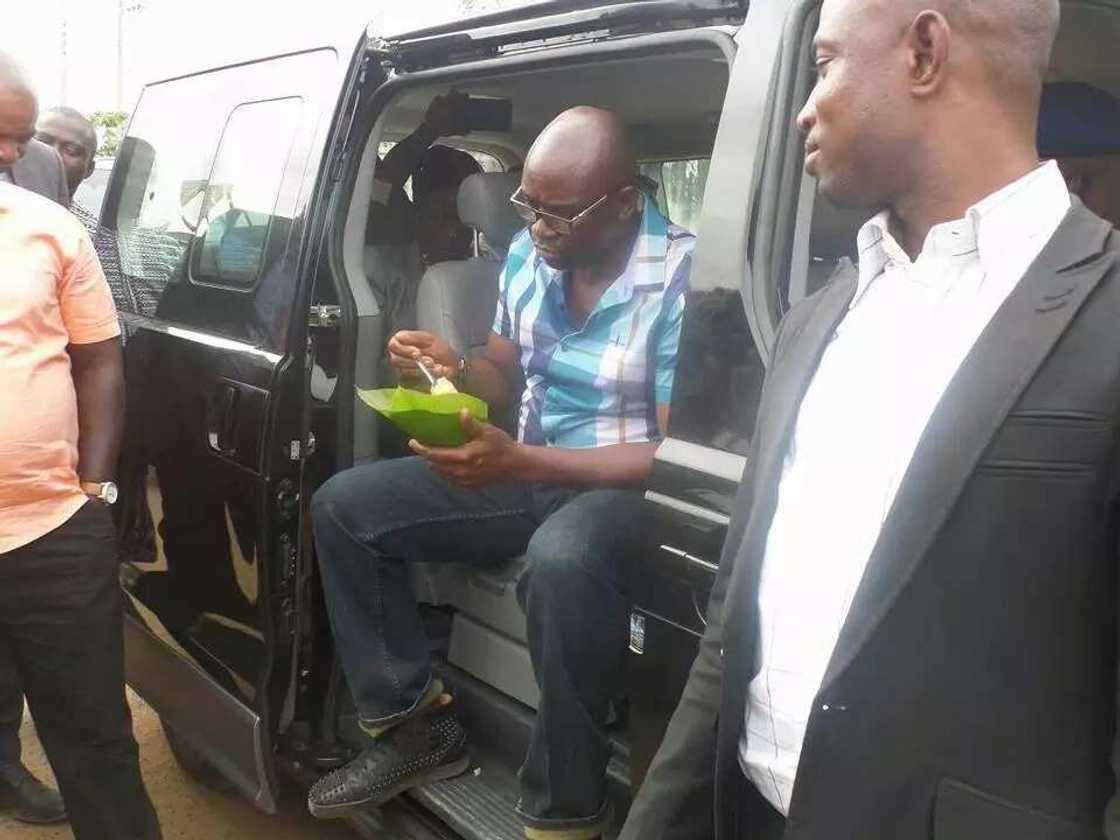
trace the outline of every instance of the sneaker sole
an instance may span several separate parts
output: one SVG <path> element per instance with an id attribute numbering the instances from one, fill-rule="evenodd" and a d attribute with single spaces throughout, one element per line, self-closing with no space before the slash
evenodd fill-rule
<path id="1" fill-rule="evenodd" d="M 319 805 L 308 799 L 308 809 L 313 816 L 320 819 L 333 819 L 349 817 L 371 808 L 375 808 L 396 797 L 407 790 L 462 775 L 470 769 L 470 758 L 468 754 L 452 763 L 439 766 L 389 788 L 376 795 L 358 801 L 335 805 Z"/>
<path id="2" fill-rule="evenodd" d="M 52 825 L 68 822 L 68 816 L 64 814 L 57 816 L 41 817 L 24 813 L 14 812 L 9 812 L 11 817 L 21 823 L 31 825 Z"/>

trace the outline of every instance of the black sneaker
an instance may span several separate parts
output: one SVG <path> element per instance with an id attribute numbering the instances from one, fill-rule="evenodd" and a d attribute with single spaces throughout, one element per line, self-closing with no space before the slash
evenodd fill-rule
<path id="1" fill-rule="evenodd" d="M 59 793 L 48 787 L 24 769 L 22 777 L 17 784 L 5 779 L 0 779 L 0 810 L 8 811 L 16 820 L 31 824 L 49 824 L 62 822 L 67 819 L 65 806 Z"/>
<path id="2" fill-rule="evenodd" d="M 308 805 L 311 815 L 320 818 L 337 818 L 350 816 L 359 811 L 378 806 L 408 789 L 462 774 L 470 767 L 465 731 L 448 704 L 426 708 L 374 740 L 372 744 L 350 763 L 320 779 L 309 791 Z"/>

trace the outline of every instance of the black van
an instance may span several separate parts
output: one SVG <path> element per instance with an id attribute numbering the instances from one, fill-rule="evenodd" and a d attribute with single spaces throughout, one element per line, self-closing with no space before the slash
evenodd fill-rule
<path id="1" fill-rule="evenodd" d="M 311 543 L 308 511 L 311 494 L 331 474 L 363 460 L 402 455 L 401 439 L 355 398 L 355 390 L 385 383 L 384 343 L 396 326 L 397 266 L 409 244 L 392 213 L 371 212 L 374 168 L 381 153 L 414 129 L 432 97 L 451 90 L 513 102 L 513 126 L 442 141 L 473 154 L 497 185 L 509 184 L 538 130 L 572 104 L 594 104 L 619 112 L 633 131 L 648 186 L 671 218 L 699 233 L 667 440 L 661 445 L 645 497 L 655 515 L 633 608 L 628 702 L 618 704 L 610 777 L 619 825 L 675 705 L 704 625 L 704 609 L 744 465 L 769 347 L 783 311 L 822 285 L 852 253 L 861 216 L 829 205 L 802 170 L 803 148 L 793 122 L 814 81 L 810 54 L 818 0 L 553 0 L 395 37 L 363 34 L 352 57 L 327 46 L 152 83 L 141 94 L 108 187 L 98 238 L 124 324 L 129 411 L 117 510 L 122 540 L 129 682 L 158 712 L 179 762 L 203 780 L 236 788 L 264 811 L 274 811 L 281 776 L 307 784 L 353 755 L 357 730 L 352 702 L 333 650 Z M 514 591 L 519 561 L 497 556 L 490 570 L 415 567 L 415 592 L 424 603 L 434 656 L 452 687 L 472 740 L 477 769 L 462 777 L 416 790 L 355 821 L 359 831 L 382 838 L 515 838 L 515 780 L 538 699 Z M 482 344 L 489 327 L 509 207 L 501 199 L 479 209 L 473 223 L 491 247 L 452 289 L 421 279 L 415 318 L 421 327 L 456 335 L 461 346 Z M 1120 0 L 1068 1 L 1053 74 L 1120 92 Z"/>

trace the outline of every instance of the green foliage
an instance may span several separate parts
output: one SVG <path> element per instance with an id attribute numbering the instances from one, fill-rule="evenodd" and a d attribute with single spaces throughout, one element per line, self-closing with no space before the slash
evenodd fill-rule
<path id="1" fill-rule="evenodd" d="M 98 156 L 112 157 L 116 155 L 127 125 L 129 116 L 125 111 L 105 110 L 101 110 L 93 112 L 88 118 L 97 130 L 100 143 L 97 153 Z"/>

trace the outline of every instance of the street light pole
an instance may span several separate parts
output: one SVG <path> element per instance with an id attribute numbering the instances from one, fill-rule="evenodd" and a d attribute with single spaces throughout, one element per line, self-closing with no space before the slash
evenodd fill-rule
<path id="1" fill-rule="evenodd" d="M 125 35 L 125 17 L 127 13 L 141 12 L 143 8 L 143 0 L 118 0 L 117 29 L 117 68 L 116 91 L 117 110 L 125 110 L 124 93 Z"/>
<path id="2" fill-rule="evenodd" d="M 123 110 L 124 42 L 124 28 L 125 0 L 118 0 L 117 31 L 117 68 L 116 91 L 116 104 L 118 110 Z"/>

